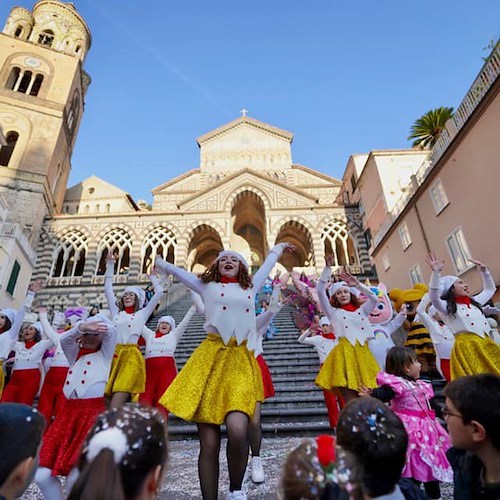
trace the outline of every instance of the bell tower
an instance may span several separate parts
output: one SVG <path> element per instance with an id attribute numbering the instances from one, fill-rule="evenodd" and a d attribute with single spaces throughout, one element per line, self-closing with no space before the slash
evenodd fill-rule
<path id="1" fill-rule="evenodd" d="M 84 108 L 84 98 L 91 79 L 82 67 L 91 45 L 91 34 L 89 28 L 72 3 L 67 3 L 57 0 L 38 0 L 31 11 L 21 7 L 13 7 L 0 36 L 0 136 L 4 136 L 0 143 L 0 194 L 4 198 L 8 210 L 5 222 L 16 224 L 35 250 L 44 218 L 60 212 L 71 167 L 71 158 Z"/>

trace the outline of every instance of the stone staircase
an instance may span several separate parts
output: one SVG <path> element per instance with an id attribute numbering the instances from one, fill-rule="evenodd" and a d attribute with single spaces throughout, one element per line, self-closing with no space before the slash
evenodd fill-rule
<path id="1" fill-rule="evenodd" d="M 264 341 L 264 356 L 272 374 L 276 395 L 266 401 L 262 408 L 262 424 L 264 436 L 274 436 L 295 435 L 302 436 L 319 434 L 329 430 L 327 412 L 322 393 L 313 383 L 319 368 L 318 356 L 312 347 L 299 344 L 297 340 L 299 334 L 291 316 L 292 307 L 287 305 L 276 315 L 274 322 L 278 331 L 273 340 Z M 193 351 L 205 337 L 203 329 L 204 317 L 197 313 L 192 319 L 176 350 L 177 369 L 181 369 Z M 169 419 L 169 433 L 172 438 L 184 439 L 196 435 L 197 431 L 196 425 L 184 421 L 170 414 Z M 186 291 L 165 313 L 173 316 L 178 324 L 192 303 L 190 293 Z M 157 317 L 149 323 L 156 325 Z"/>

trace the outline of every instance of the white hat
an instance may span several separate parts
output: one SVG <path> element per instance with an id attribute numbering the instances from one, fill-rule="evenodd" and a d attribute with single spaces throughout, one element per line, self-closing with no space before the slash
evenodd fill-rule
<path id="1" fill-rule="evenodd" d="M 172 316 L 163 316 L 159 318 L 156 329 L 157 327 L 157 330 L 161 322 L 162 323 L 166 323 L 170 324 L 171 328 L 171 330 L 174 330 L 176 325 L 175 320 Z"/>
<path id="2" fill-rule="evenodd" d="M 219 253 L 216 259 L 217 262 L 221 257 L 228 256 L 236 257 L 245 267 L 247 270 L 248 268 L 248 264 L 244 258 L 241 254 L 235 251 L 231 250 L 224 250 L 220 252 Z"/>
<path id="3" fill-rule="evenodd" d="M 321 325 L 319 326 L 329 325 L 330 327 L 331 323 L 327 316 L 322 316 L 319 323 Z"/>
<path id="4" fill-rule="evenodd" d="M 34 327 L 40 335 L 41 335 L 43 331 L 41 323 L 37 321 L 37 322 L 32 323 L 30 326 Z"/>
<path id="5" fill-rule="evenodd" d="M 10 320 L 11 324 L 12 325 L 14 321 L 16 313 L 16 311 L 12 309 L 6 308 L 0 310 L 0 314 L 4 315 L 5 316 Z"/>
<path id="6" fill-rule="evenodd" d="M 348 285 L 345 281 L 339 281 L 339 282 L 332 283 L 328 289 L 328 291 L 331 298 L 340 288 L 346 288 L 352 293 L 354 292 L 353 291 Z"/>
<path id="7" fill-rule="evenodd" d="M 140 308 L 144 307 L 146 298 L 145 292 L 140 287 L 136 286 L 127 286 L 124 291 L 123 294 L 128 293 L 126 292 L 134 293 L 139 301 L 139 306 Z"/>
<path id="8" fill-rule="evenodd" d="M 458 280 L 459 280 L 459 277 L 451 275 L 447 275 L 440 278 L 440 297 L 443 298 L 443 295 L 446 294 L 453 284 Z"/>

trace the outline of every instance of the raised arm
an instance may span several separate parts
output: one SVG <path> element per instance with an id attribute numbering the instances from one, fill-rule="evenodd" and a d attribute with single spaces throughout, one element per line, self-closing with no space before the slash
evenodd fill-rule
<path id="1" fill-rule="evenodd" d="M 163 294 L 163 288 L 161 285 L 160 280 L 155 274 L 151 274 L 150 279 L 153 285 L 155 293 L 151 299 L 148 303 L 143 309 L 144 314 L 146 319 L 150 317 L 153 313 L 157 305 Z"/>
<path id="2" fill-rule="evenodd" d="M 58 345 L 60 341 L 60 335 L 53 329 L 48 320 L 47 313 L 47 308 L 41 307 L 39 310 L 39 320 L 42 326 L 43 331 L 46 337 L 51 340 L 54 345 Z"/>
<path id="3" fill-rule="evenodd" d="M 106 259 L 106 267 L 104 283 L 104 289 L 107 302 L 110 313 L 112 319 L 119 311 L 118 307 L 116 304 L 116 298 L 113 291 L 113 287 L 112 283 L 113 279 L 115 259 L 112 253 L 108 251 Z"/>
<path id="4" fill-rule="evenodd" d="M 155 267 L 161 272 L 165 274 L 171 274 L 184 284 L 189 288 L 199 294 L 202 295 L 205 288 L 205 284 L 194 274 L 178 267 L 164 260 L 157 254 L 155 261 Z"/>
<path id="5" fill-rule="evenodd" d="M 151 341 L 154 337 L 155 336 L 155 332 L 154 332 L 146 326 L 144 326 L 141 331 L 141 335 L 146 341 L 147 342 Z"/>
<path id="6" fill-rule="evenodd" d="M 440 286 L 441 272 L 444 267 L 444 262 L 438 259 L 438 258 L 435 254 L 431 253 L 425 259 L 432 271 L 431 277 L 429 285 L 429 296 L 432 304 L 439 313 L 447 314 L 447 303 L 440 298 Z"/>
<path id="7" fill-rule="evenodd" d="M 320 277 L 318 281 L 317 288 L 318 299 L 321 309 L 327 316 L 333 325 L 333 309 L 330 303 L 326 293 L 326 288 L 327 284 L 330 280 L 331 276 L 331 261 L 329 257 L 327 257 L 327 264 L 323 270 Z"/>
<path id="8" fill-rule="evenodd" d="M 76 361 L 78 356 L 79 348 L 77 342 L 78 337 L 82 335 L 79 329 L 79 326 L 75 326 L 60 336 L 60 344 L 63 351 L 68 361 L 69 365 L 73 366 Z"/>
<path id="9" fill-rule="evenodd" d="M 496 288 L 495 283 L 487 267 L 481 262 L 474 259 L 468 259 L 473 263 L 474 263 L 479 270 L 480 271 L 483 283 L 483 291 L 473 297 L 477 302 L 483 305 L 491 299 L 496 292 Z"/>
<path id="10" fill-rule="evenodd" d="M 269 275 L 272 269 L 282 255 L 284 251 L 294 251 L 295 247 L 289 243 L 284 242 L 276 245 L 270 250 L 263 264 L 256 273 L 253 278 L 253 286 L 255 290 L 260 290 L 264 283 L 266 279 Z"/>
<path id="11" fill-rule="evenodd" d="M 176 342 L 178 342 L 185 332 L 188 325 L 190 321 L 194 315 L 196 313 L 197 309 L 196 305 L 193 304 L 188 310 L 186 314 L 182 320 L 176 327 L 174 331 L 172 332 L 175 336 L 176 340 Z"/>

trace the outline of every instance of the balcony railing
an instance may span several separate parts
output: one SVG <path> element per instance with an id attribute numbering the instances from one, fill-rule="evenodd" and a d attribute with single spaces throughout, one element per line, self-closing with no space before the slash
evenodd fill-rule
<path id="1" fill-rule="evenodd" d="M 428 159 L 424 161 L 420 168 L 412 178 L 412 182 L 407 186 L 404 192 L 391 211 L 387 214 L 384 222 L 374 238 L 371 251 L 377 246 L 387 233 L 395 220 L 399 217 L 409 201 L 447 149 L 453 139 L 462 128 L 500 74 L 500 41 L 492 52 L 454 115 L 447 123 L 438 140 L 431 151 Z"/>

